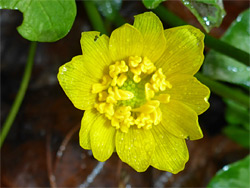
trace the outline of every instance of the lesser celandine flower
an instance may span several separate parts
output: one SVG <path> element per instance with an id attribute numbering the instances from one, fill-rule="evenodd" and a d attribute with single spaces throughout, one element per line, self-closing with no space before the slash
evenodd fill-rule
<path id="1" fill-rule="evenodd" d="M 112 32 L 110 38 L 105 35 L 100 36 L 99 32 L 83 32 L 81 40 L 82 55 L 76 56 L 69 62 L 60 67 L 58 78 L 61 86 L 76 108 L 80 109 L 85 111 L 81 124 L 80 136 L 80 144 L 84 149 L 92 150 L 94 157 L 100 161 L 105 161 L 111 156 L 113 152 L 117 152 L 122 161 L 128 164 L 139 172 L 145 171 L 150 165 L 161 170 L 177 173 L 183 169 L 189 157 L 185 139 L 195 140 L 203 137 L 198 121 L 198 115 L 202 113 L 209 107 L 208 98 L 210 92 L 208 88 L 199 82 L 193 75 L 199 70 L 204 58 L 203 53 L 204 45 L 203 41 L 204 37 L 203 33 L 191 26 L 183 26 L 164 30 L 161 22 L 157 16 L 150 11 L 136 16 L 133 26 L 129 24 L 125 24 Z"/>

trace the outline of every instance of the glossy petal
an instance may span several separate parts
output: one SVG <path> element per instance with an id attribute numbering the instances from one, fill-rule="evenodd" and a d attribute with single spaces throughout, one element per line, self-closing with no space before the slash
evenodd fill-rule
<path id="1" fill-rule="evenodd" d="M 136 171 L 141 172 L 145 171 L 148 167 L 150 165 L 151 157 L 154 151 L 155 146 L 154 139 L 151 132 L 148 130 L 143 129 L 143 128 L 139 129 L 135 127 L 130 127 L 127 134 L 120 131 L 117 131 L 116 138 L 116 150 L 118 155 L 121 159 L 124 162 L 128 164 L 136 170 Z"/>
<path id="2" fill-rule="evenodd" d="M 84 149 L 91 149 L 90 132 L 90 131 L 93 127 L 94 122 L 95 124 L 96 119 L 99 119 L 101 115 L 94 109 L 90 109 L 92 110 L 86 110 L 84 113 L 84 115 L 81 122 L 81 126 L 80 130 L 79 135 L 80 146 Z"/>
<path id="3" fill-rule="evenodd" d="M 172 100 L 170 96 L 170 102 L 166 104 L 161 104 L 160 109 L 161 107 L 162 113 L 162 121 L 161 121 L 166 130 L 177 137 L 185 139 L 186 138 L 190 138 L 190 140 L 194 140 L 199 139 L 203 137 L 203 135 L 198 122 L 198 116 L 196 112 L 189 107 L 185 105 L 180 102 L 173 100 Z"/>
<path id="4" fill-rule="evenodd" d="M 204 47 L 204 34 L 200 30 L 195 28 L 191 26 L 185 25 L 187 26 L 182 26 L 169 29 L 166 29 L 164 32 L 166 39 L 166 48 L 163 54 L 160 58 L 156 63 L 157 67 L 162 67 L 165 75 L 168 76 L 176 73 L 181 74 L 189 74 L 194 75 L 200 68 L 203 62 L 204 57 L 203 53 Z"/>
<path id="5" fill-rule="evenodd" d="M 195 77 L 188 75 L 181 74 L 177 74 L 167 79 L 171 83 L 172 87 L 171 89 L 167 90 L 167 93 L 171 95 L 171 99 L 180 101 L 194 110 L 198 115 L 202 113 L 207 110 L 209 106 L 208 99 L 210 95 L 210 91 L 209 88 L 199 82 Z"/>
<path id="6" fill-rule="evenodd" d="M 114 61 L 127 59 L 130 56 L 141 56 L 141 55 L 143 48 L 143 38 L 141 34 L 137 29 L 132 26 L 128 24 L 124 24 L 124 25 L 120 27 L 113 31 L 111 35 L 109 44 L 110 54 L 113 60 Z"/>
<path id="7" fill-rule="evenodd" d="M 162 124 L 158 124 L 160 125 L 154 126 L 151 130 L 151 131 L 154 137 L 156 145 L 155 147 L 155 151 L 152 157 L 151 165 L 157 169 L 167 171 L 175 174 L 184 169 L 185 165 L 189 158 L 189 155 L 187 147 L 184 139 L 178 138 L 174 136 L 167 131 Z"/>
<path id="8" fill-rule="evenodd" d="M 96 159 L 100 161 L 104 161 L 108 159 L 112 154 L 114 152 L 115 144 L 115 136 L 116 130 L 115 128 L 111 126 L 110 121 L 103 115 L 102 114 L 99 118 L 95 119 L 93 126 L 90 132 L 91 147 L 92 149 L 93 155 Z"/>
<path id="9" fill-rule="evenodd" d="M 88 32 L 83 32 L 82 35 L 81 40 L 81 44 L 84 62 L 85 62 L 86 69 L 94 76 L 100 79 L 103 75 L 104 70 L 106 70 L 111 63 L 112 62 L 110 56 L 108 47 L 109 43 L 109 38 L 105 35 L 101 35 L 100 37 L 100 32 L 92 31 Z"/>
<path id="10" fill-rule="evenodd" d="M 142 55 L 147 57 L 153 62 L 154 62 L 160 58 L 166 47 L 166 41 L 162 24 L 160 20 L 154 13 L 150 12 L 145 12 L 145 13 L 135 16 L 134 27 L 138 29 L 141 33 L 143 37 L 144 41 L 144 46 L 143 50 Z"/>
<path id="11" fill-rule="evenodd" d="M 95 100 L 96 95 L 92 94 L 91 91 L 92 84 L 98 82 L 98 79 L 94 77 L 93 76 L 86 68 L 83 56 L 75 56 L 70 62 L 65 64 L 59 68 L 59 72 L 57 76 L 60 84 L 66 94 L 72 102 L 76 108 L 83 110 L 89 109 L 92 108 Z"/>

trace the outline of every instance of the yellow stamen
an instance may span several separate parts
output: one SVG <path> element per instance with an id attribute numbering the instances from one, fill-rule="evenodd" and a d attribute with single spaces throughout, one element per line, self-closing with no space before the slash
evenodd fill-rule
<path id="1" fill-rule="evenodd" d="M 109 68 L 109 75 L 113 78 L 118 75 L 118 74 L 123 73 L 128 71 L 128 67 L 125 62 L 126 61 L 117 61 L 114 65 L 110 65 Z"/>
<path id="2" fill-rule="evenodd" d="M 108 93 L 105 91 L 103 91 L 99 93 L 99 101 L 106 101 L 107 96 L 108 98 Z"/>
<path id="3" fill-rule="evenodd" d="M 141 57 L 135 56 L 136 57 L 130 56 L 129 59 L 129 64 L 130 68 L 133 67 L 135 68 L 136 67 L 141 63 L 142 59 Z"/>
<path id="4" fill-rule="evenodd" d="M 140 76 L 139 75 L 135 75 L 134 74 L 133 79 L 135 83 L 139 83 L 141 80 Z"/>
<path id="5" fill-rule="evenodd" d="M 160 89 L 162 91 L 166 90 L 166 87 L 171 88 L 172 86 L 167 80 L 166 82 L 166 77 L 162 72 L 162 68 L 159 68 L 153 75 L 150 81 L 150 82 L 152 85 L 152 86 L 157 93 Z"/>
<path id="6" fill-rule="evenodd" d="M 154 97 L 155 93 L 153 88 L 151 84 L 150 83 L 146 83 L 145 86 L 145 92 L 146 100 L 148 101 L 152 98 Z"/>
<path id="7" fill-rule="evenodd" d="M 115 87 L 115 92 L 116 100 L 128 100 L 133 98 L 134 96 L 134 94 L 132 92 L 123 90 L 121 89 L 117 89 L 119 88 Z"/>
<path id="8" fill-rule="evenodd" d="M 115 92 L 114 92 L 112 87 L 109 87 L 108 92 L 109 94 L 106 100 L 107 103 L 117 103 L 116 97 L 115 96 Z"/>
<path id="9" fill-rule="evenodd" d="M 156 70 L 156 68 L 152 62 L 146 57 L 145 56 L 142 63 L 143 65 L 141 68 L 143 73 L 151 74 L 152 73 Z"/>
<path id="10" fill-rule="evenodd" d="M 111 125 L 117 128 L 117 129 L 120 128 L 123 132 L 127 132 L 129 127 L 134 124 L 134 120 L 132 116 L 131 115 L 131 107 L 129 106 L 124 106 L 119 108 L 118 108 L 114 114 L 114 116 L 113 116 L 111 121 Z"/>
<path id="11" fill-rule="evenodd" d="M 117 85 L 120 87 L 124 84 L 127 79 L 127 77 L 125 73 L 122 73 L 117 80 Z"/>
<path id="12" fill-rule="evenodd" d="M 104 103 L 99 103 L 95 104 L 95 108 L 102 114 L 105 114 L 108 119 L 112 119 L 111 118 L 114 114 L 114 108 L 113 104 L 111 104 L 103 102 Z"/>
<path id="13" fill-rule="evenodd" d="M 138 108 L 132 110 L 132 111 L 137 112 L 142 112 L 151 113 L 157 109 L 155 108 L 158 108 L 160 104 L 161 103 L 157 100 L 153 100 L 149 101 L 145 104 L 141 106 Z"/>
<path id="14" fill-rule="evenodd" d="M 145 74 L 150 74 L 155 71 L 156 68 L 152 62 L 146 57 L 143 58 L 143 61 L 141 57 L 136 56 L 134 57 L 129 57 L 129 64 L 130 70 L 134 75 L 133 80 L 137 83 L 139 83 L 141 80 L 140 76 L 142 73 L 143 72 Z"/>
<path id="15" fill-rule="evenodd" d="M 97 83 L 92 85 L 92 93 L 98 93 L 102 91 L 107 89 L 108 88 L 110 83 L 112 79 L 107 75 L 104 75 L 102 79 L 102 83 Z"/>
<path id="16" fill-rule="evenodd" d="M 160 103 L 166 103 L 170 101 L 170 95 L 162 92 L 173 86 L 166 80 L 166 77 L 163 73 L 161 68 L 157 69 L 153 63 L 146 57 L 132 56 L 128 58 L 128 62 L 123 61 L 118 61 L 109 66 L 109 71 L 108 75 L 104 75 L 101 83 L 92 84 L 92 93 L 97 93 L 97 102 L 94 107 L 101 113 L 105 115 L 110 120 L 113 127 L 121 131 L 126 133 L 130 127 L 135 125 L 138 128 L 150 129 L 154 125 L 159 124 L 162 118 L 162 113 L 160 109 Z M 144 78 L 149 79 L 147 75 L 151 75 L 151 79 L 146 83 L 140 81 Z M 136 107 L 133 110 L 131 106 Z M 160 95 L 156 93 L 161 92 Z M 141 95 L 140 92 L 144 92 Z"/>

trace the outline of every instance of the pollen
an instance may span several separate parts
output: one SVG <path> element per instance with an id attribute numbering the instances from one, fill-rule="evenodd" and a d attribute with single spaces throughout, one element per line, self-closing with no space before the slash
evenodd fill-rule
<path id="1" fill-rule="evenodd" d="M 154 64 L 147 57 L 131 56 L 126 60 L 116 61 L 115 63 L 109 66 L 109 70 L 107 74 L 104 74 L 100 82 L 92 85 L 92 93 L 97 94 L 95 106 L 96 110 L 110 120 L 113 127 L 123 132 L 127 133 L 131 126 L 135 126 L 139 128 L 149 129 L 161 122 L 162 118 L 162 113 L 160 109 L 160 103 L 168 103 L 170 100 L 170 95 L 165 92 L 173 87 L 171 84 L 163 73 L 161 68 L 157 69 Z"/>

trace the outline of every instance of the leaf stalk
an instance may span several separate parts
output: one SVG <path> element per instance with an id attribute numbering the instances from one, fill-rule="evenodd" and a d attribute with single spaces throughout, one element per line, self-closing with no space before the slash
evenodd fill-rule
<path id="1" fill-rule="evenodd" d="M 32 71 L 33 64 L 36 50 L 37 44 L 36 42 L 31 42 L 29 52 L 27 61 L 25 69 L 21 83 L 20 87 L 16 96 L 15 100 L 7 117 L 3 125 L 0 135 L 0 148 L 1 148 L 8 133 L 15 119 L 23 100 L 27 89 L 30 78 Z"/>

